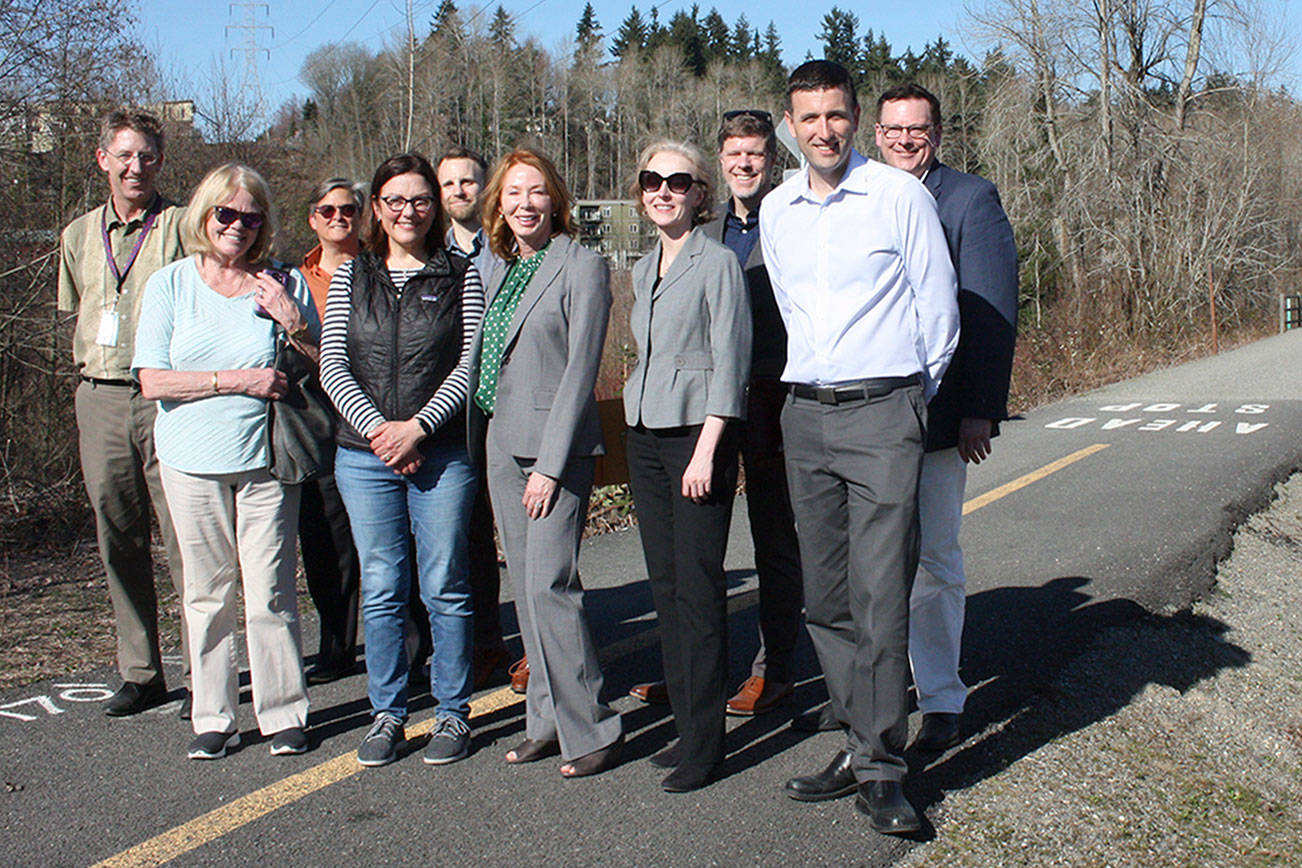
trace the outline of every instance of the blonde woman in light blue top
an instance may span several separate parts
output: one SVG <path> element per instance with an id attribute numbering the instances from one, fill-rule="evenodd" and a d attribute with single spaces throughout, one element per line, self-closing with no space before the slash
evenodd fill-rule
<path id="1" fill-rule="evenodd" d="M 190 256 L 154 273 L 146 286 L 132 366 L 145 397 L 160 402 L 154 435 L 166 497 L 174 518 L 183 563 L 184 600 L 193 674 L 192 759 L 218 759 L 241 741 L 237 726 L 236 589 L 242 579 L 254 710 L 260 731 L 271 738 L 272 755 L 301 753 L 308 749 L 305 728 L 308 704 L 302 665 L 295 588 L 295 539 L 299 490 L 274 480 L 268 471 L 267 402 L 285 396 L 287 379 L 273 367 L 277 332 L 282 330 L 300 351 L 316 360 L 319 323 L 305 282 L 297 272 L 286 274 L 265 268 L 274 234 L 267 183 L 250 168 L 229 163 L 209 173 L 194 191 L 182 229 Z"/>

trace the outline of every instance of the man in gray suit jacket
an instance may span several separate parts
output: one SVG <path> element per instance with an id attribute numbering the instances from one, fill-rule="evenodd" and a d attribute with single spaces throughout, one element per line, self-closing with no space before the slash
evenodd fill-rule
<path id="1" fill-rule="evenodd" d="M 886 164 L 914 174 L 934 196 L 957 277 L 961 329 L 958 347 L 937 393 L 928 403 L 928 431 L 919 489 L 920 559 L 910 599 L 909 655 L 924 723 L 913 745 L 922 752 L 939 752 L 960 743 L 959 722 L 967 691 L 958 673 L 965 602 L 965 574 L 958 540 L 967 463 L 977 464 L 989 456 L 999 421 L 1007 418 L 1007 402 L 1016 330 L 1018 280 L 1017 253 L 1012 229 L 994 185 L 981 177 L 954 170 L 935 159 L 943 128 L 938 98 L 917 84 L 905 84 L 884 92 L 877 102 L 876 143 Z"/>

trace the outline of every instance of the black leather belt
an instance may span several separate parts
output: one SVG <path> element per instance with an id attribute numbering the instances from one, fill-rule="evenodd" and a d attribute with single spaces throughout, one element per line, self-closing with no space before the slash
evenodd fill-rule
<path id="1" fill-rule="evenodd" d="M 137 384 L 132 380 L 125 380 L 109 379 L 81 376 L 81 380 L 87 382 L 99 385 L 114 386 L 134 386 Z"/>
<path id="2" fill-rule="evenodd" d="M 921 373 L 903 377 L 892 377 L 870 378 L 854 382 L 830 386 L 816 386 L 801 384 L 790 384 L 790 393 L 797 398 L 817 401 L 824 404 L 833 405 L 882 397 L 897 389 L 922 384 Z"/>

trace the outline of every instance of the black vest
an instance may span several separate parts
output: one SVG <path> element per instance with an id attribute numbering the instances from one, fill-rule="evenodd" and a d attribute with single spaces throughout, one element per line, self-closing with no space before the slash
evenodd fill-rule
<path id="1" fill-rule="evenodd" d="M 410 278 L 400 293 L 393 284 L 383 258 L 367 251 L 353 259 L 347 350 L 351 371 L 360 387 L 387 420 L 410 420 L 429 400 L 459 362 L 463 341 L 462 289 L 468 262 L 441 249 L 434 250 L 425 266 Z M 465 443 L 464 406 L 422 442 L 422 448 Z M 369 450 L 369 441 L 343 419 L 336 438 L 341 446 Z"/>

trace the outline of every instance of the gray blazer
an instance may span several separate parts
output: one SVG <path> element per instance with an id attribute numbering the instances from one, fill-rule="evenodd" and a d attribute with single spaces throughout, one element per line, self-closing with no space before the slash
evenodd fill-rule
<path id="1" fill-rule="evenodd" d="M 624 387 L 625 422 L 650 428 L 669 428 L 703 423 L 706 415 L 744 419 L 746 386 L 749 377 L 752 334 L 751 310 L 745 278 L 734 254 L 726 247 L 709 239 L 700 227 L 693 229 L 665 276 L 655 285 L 662 251 L 659 243 L 634 266 L 632 273 L 634 296 L 630 323 L 640 359 Z"/>
<path id="2" fill-rule="evenodd" d="M 511 322 L 500 369 L 492 427 L 472 399 L 478 386 L 482 330 L 476 335 L 471 357 L 470 408 L 468 415 L 472 455 L 480 456 L 485 437 L 492 438 L 492 447 L 515 457 L 534 459 L 534 471 L 559 479 L 570 457 L 602 455 L 605 451 L 593 389 L 599 369 L 611 303 L 608 268 L 604 260 L 563 233 L 553 238 L 542 262 L 524 291 Z M 490 306 L 505 279 L 508 268 L 499 268 L 486 300 Z"/>

